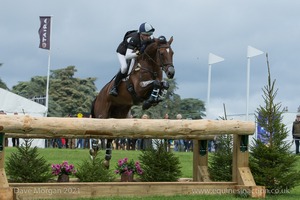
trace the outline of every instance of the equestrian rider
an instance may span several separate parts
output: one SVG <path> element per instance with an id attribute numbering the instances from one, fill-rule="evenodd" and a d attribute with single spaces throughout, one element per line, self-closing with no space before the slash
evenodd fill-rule
<path id="1" fill-rule="evenodd" d="M 143 53 L 148 44 L 152 43 L 155 40 L 151 39 L 151 36 L 155 30 L 152 25 L 146 22 L 140 25 L 139 30 L 140 31 L 128 31 L 125 35 L 123 40 L 119 45 L 116 51 L 117 51 L 118 60 L 119 60 L 121 67 L 120 71 L 117 74 L 115 79 L 113 88 L 110 90 L 109 94 L 113 96 L 118 96 L 118 87 L 122 79 L 126 77 L 130 66 L 130 70 L 133 66 L 135 61 L 135 59 L 139 54 Z M 130 61 L 130 64 L 126 63 Z"/>

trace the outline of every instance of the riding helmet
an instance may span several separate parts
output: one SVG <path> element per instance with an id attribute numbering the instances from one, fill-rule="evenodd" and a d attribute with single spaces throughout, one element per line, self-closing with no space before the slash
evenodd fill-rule
<path id="1" fill-rule="evenodd" d="M 139 28 L 139 32 L 142 34 L 148 35 L 152 35 L 155 30 L 152 25 L 146 22 L 144 23 L 142 23 Z"/>

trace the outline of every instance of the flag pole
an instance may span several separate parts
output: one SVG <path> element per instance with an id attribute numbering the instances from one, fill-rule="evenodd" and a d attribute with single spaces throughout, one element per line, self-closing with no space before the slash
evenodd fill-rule
<path id="1" fill-rule="evenodd" d="M 250 58 L 251 57 L 247 56 L 247 82 L 246 86 L 247 84 L 246 93 L 247 93 L 246 96 L 246 121 L 248 121 L 249 111 L 249 95 L 250 91 L 249 93 L 250 89 Z"/>
<path id="2" fill-rule="evenodd" d="M 207 95 L 206 110 L 206 116 L 208 120 L 210 117 L 210 96 L 211 80 L 211 66 L 212 66 L 209 62 L 208 69 L 208 82 Z"/>
<path id="3" fill-rule="evenodd" d="M 255 48 L 251 46 L 248 46 L 247 49 L 247 84 L 246 93 L 247 91 L 246 98 L 246 121 L 248 121 L 249 115 L 249 99 L 250 93 L 249 95 L 250 91 L 250 58 L 263 54 L 264 52 Z"/>
<path id="4" fill-rule="evenodd" d="M 209 119 L 210 119 L 211 115 L 210 110 L 210 99 L 211 77 L 211 70 L 212 64 L 218 63 L 224 61 L 224 58 L 223 58 L 211 53 L 209 53 L 208 58 L 208 85 L 207 94 L 206 111 L 206 118 Z"/>
<path id="5" fill-rule="evenodd" d="M 52 51 L 48 50 L 48 63 L 47 76 L 46 91 L 46 104 L 45 102 L 46 106 L 45 104 L 46 108 L 46 112 L 45 116 L 46 115 L 45 117 L 47 117 L 48 112 L 49 108 L 48 110 L 49 100 L 49 86 L 50 70 L 50 64 L 51 56 L 51 52 Z"/>
<path id="6" fill-rule="evenodd" d="M 45 101 L 46 110 L 45 117 L 47 117 L 49 109 L 49 92 L 50 78 L 50 74 L 51 58 L 51 51 L 49 47 L 48 54 L 48 58 L 47 75 L 46 92 L 46 103 Z M 51 42 L 52 29 L 53 17 L 53 16 L 54 15 L 50 15 L 50 21 L 51 19 L 50 28 L 50 36 L 49 38 Z"/>

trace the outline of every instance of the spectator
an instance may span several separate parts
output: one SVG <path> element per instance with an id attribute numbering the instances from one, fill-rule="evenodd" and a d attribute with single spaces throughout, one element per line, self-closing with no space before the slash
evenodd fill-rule
<path id="1" fill-rule="evenodd" d="M 137 139 L 137 144 L 138 148 L 136 149 L 141 150 L 146 150 L 146 149 L 151 147 L 152 145 L 152 139 Z M 149 116 L 146 114 L 145 114 L 140 118 L 145 119 L 149 119 Z"/>
<path id="2" fill-rule="evenodd" d="M 12 141 L 13 147 L 18 146 L 19 146 L 19 138 L 12 138 Z M 15 111 L 14 115 L 18 115 L 17 111 L 16 113 Z"/>
<path id="3" fill-rule="evenodd" d="M 167 150 L 166 148 L 167 152 L 170 152 L 171 148 L 172 140 L 170 139 L 165 139 L 165 142 L 167 142 Z M 169 119 L 169 116 L 167 112 L 164 117 L 164 119 Z"/>
<path id="4" fill-rule="evenodd" d="M 80 148 L 85 148 L 85 140 L 81 138 L 79 138 L 78 140 L 77 138 L 77 143 L 76 148 L 79 148 L 80 145 Z M 77 116 L 78 118 L 82 118 L 83 116 L 83 114 L 82 113 L 78 113 Z"/>
<path id="5" fill-rule="evenodd" d="M 300 114 L 297 114 L 296 117 L 295 121 L 293 123 L 292 132 L 293 138 L 295 141 L 296 150 L 296 154 L 299 154 L 299 146 L 300 140 L 299 142 L 300 138 Z"/>
<path id="6" fill-rule="evenodd" d="M 177 139 L 179 140 L 175 140 L 174 143 L 174 150 L 176 151 L 183 152 L 184 150 L 184 140 L 182 139 Z M 182 120 L 182 116 L 181 114 L 177 114 L 176 117 L 177 120 Z"/>

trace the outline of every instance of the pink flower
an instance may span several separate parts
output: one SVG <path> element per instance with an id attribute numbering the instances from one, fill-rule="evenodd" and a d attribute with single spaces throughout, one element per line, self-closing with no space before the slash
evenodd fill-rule
<path id="1" fill-rule="evenodd" d="M 135 162 L 132 160 L 128 160 L 128 158 L 126 158 L 118 160 L 118 164 L 117 162 L 115 173 L 118 174 L 124 174 L 122 173 L 129 175 L 134 174 L 132 173 L 142 174 L 142 170 L 138 161 L 136 162 Z"/>
<path id="2" fill-rule="evenodd" d="M 52 169 L 52 174 L 55 175 L 67 174 L 68 175 L 75 174 L 76 172 L 74 165 L 70 164 L 70 166 L 67 161 L 65 161 L 61 164 L 53 164 L 51 165 Z"/>

